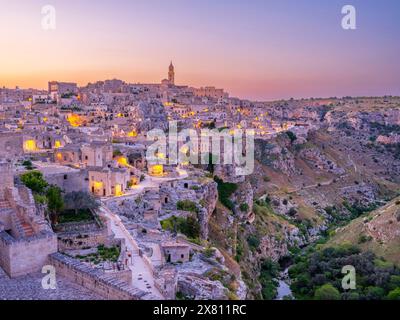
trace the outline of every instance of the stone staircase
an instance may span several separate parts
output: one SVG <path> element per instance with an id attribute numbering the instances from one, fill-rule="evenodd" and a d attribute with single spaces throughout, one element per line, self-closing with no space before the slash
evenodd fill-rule
<path id="1" fill-rule="evenodd" d="M 0 199 L 0 215 L 5 214 L 9 214 L 11 215 L 19 235 L 22 237 L 30 237 L 34 235 L 35 233 L 32 227 L 27 223 L 22 220 L 15 211 L 7 200 L 3 199 Z"/>
<path id="2" fill-rule="evenodd" d="M 0 199 L 0 215 L 3 215 L 12 214 L 13 210 L 13 209 L 8 201 L 4 200 L 5 199 Z"/>
<path id="3" fill-rule="evenodd" d="M 11 209 L 11 205 L 10 204 L 7 200 L 1 199 L 0 200 L 0 210 Z"/>
<path id="4" fill-rule="evenodd" d="M 32 237 L 35 233 L 32 227 L 27 223 L 23 222 L 19 219 L 24 235 L 24 237 Z"/>

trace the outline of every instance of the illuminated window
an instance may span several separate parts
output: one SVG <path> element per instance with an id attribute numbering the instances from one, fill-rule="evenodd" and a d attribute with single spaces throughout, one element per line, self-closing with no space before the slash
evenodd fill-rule
<path id="1" fill-rule="evenodd" d="M 117 161 L 119 165 L 126 167 L 129 167 L 128 161 L 126 157 L 120 156 L 122 157 L 119 157 L 115 160 Z"/>
<path id="2" fill-rule="evenodd" d="M 137 137 L 137 132 L 134 130 L 133 130 L 126 135 L 129 137 Z"/>
<path id="3" fill-rule="evenodd" d="M 27 140 L 26 142 L 25 140 L 24 147 L 25 151 L 29 151 L 28 152 L 32 151 L 36 151 L 37 149 L 36 145 L 36 141 L 34 140 Z"/>
<path id="4" fill-rule="evenodd" d="M 154 176 L 163 176 L 164 172 L 164 168 L 163 165 L 154 165 L 152 166 L 151 166 L 150 170 L 150 174 Z"/>
<path id="5" fill-rule="evenodd" d="M 68 114 L 67 120 L 73 128 L 74 127 L 78 127 L 82 126 L 84 121 L 83 120 L 79 115 L 75 114 L 70 114 L 69 116 Z"/>
<path id="6" fill-rule="evenodd" d="M 122 196 L 123 194 L 122 189 L 122 185 L 118 184 L 115 186 L 115 195 L 118 196 Z"/>
<path id="7" fill-rule="evenodd" d="M 103 187 L 103 182 L 95 181 L 93 183 L 93 187 L 97 190 L 102 189 Z"/>

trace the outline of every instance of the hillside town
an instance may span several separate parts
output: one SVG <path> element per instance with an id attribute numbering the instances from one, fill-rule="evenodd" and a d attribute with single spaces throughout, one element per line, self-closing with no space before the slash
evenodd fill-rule
<path id="1" fill-rule="evenodd" d="M 167 78 L 155 84 L 129 83 L 115 79 L 81 85 L 50 80 L 48 90 L 0 88 L 0 280 L 0 299 L 94 299 L 127 300 L 224 299 L 277 298 L 277 293 L 269 295 L 260 275 L 266 258 L 279 263 L 296 249 L 311 243 L 336 223 L 339 215 L 349 216 L 356 210 L 373 210 L 396 198 L 400 184 L 400 97 L 318 98 L 264 102 L 250 101 L 232 97 L 225 90 L 209 86 L 198 88 L 176 84 L 175 67 L 171 61 L 167 71 Z M 202 129 L 217 133 L 217 140 L 251 131 L 255 141 L 255 169 L 248 175 L 235 175 L 235 164 L 226 164 L 214 159 L 216 149 L 209 136 L 202 136 Z M 154 141 L 152 133 L 155 129 L 167 133 L 173 125 L 179 133 L 186 131 L 197 133 L 202 139 L 190 150 L 185 139 L 169 140 L 168 145 L 175 143 L 179 154 L 205 154 L 208 161 L 171 161 L 171 148 L 155 150 L 153 162 L 148 155 Z M 48 266 L 53 267 L 56 275 L 57 288 L 43 289 L 43 271 Z M 227 150 L 218 144 L 218 153 L 227 155 Z M 397 234 L 388 237 L 398 239 L 398 229 L 392 228 Z M 278 274 L 277 281 L 285 281 Z"/>

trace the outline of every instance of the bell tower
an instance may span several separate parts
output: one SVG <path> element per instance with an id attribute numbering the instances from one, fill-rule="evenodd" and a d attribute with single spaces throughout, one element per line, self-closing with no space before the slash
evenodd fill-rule
<path id="1" fill-rule="evenodd" d="M 169 67 L 168 78 L 170 84 L 173 85 L 175 84 L 175 74 L 174 67 L 172 61 L 171 62 Z"/>

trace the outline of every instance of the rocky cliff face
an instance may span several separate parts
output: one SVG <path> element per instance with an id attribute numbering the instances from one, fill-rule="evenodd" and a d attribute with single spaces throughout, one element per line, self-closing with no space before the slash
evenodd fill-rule
<path id="1" fill-rule="evenodd" d="M 330 126 L 331 130 L 339 129 L 343 128 L 343 124 L 345 123 L 349 124 L 352 128 L 360 130 L 360 129 L 364 129 L 372 123 L 376 123 L 387 126 L 400 125 L 400 111 L 397 107 L 392 109 L 386 109 L 385 111 L 379 110 L 374 110 L 362 111 L 358 110 L 342 111 L 337 111 L 335 110 L 328 112 L 325 118 L 326 123 Z"/>
<path id="2" fill-rule="evenodd" d="M 237 168 L 233 165 L 224 165 L 218 164 L 220 165 L 215 165 L 214 171 L 214 175 L 217 176 L 225 182 L 234 183 L 241 183 L 245 181 L 245 176 L 240 176 L 236 175 L 235 168 Z"/>
<path id="3" fill-rule="evenodd" d="M 309 162 L 311 165 L 320 170 L 323 170 L 337 175 L 341 175 L 345 173 L 345 170 L 337 165 L 337 164 L 334 159 L 330 159 L 318 149 L 316 148 L 304 148 L 299 154 L 299 156 Z"/>
<path id="4" fill-rule="evenodd" d="M 280 145 L 275 142 L 267 142 L 263 140 L 255 140 L 255 160 L 266 166 L 270 166 L 274 169 L 280 171 L 285 174 L 291 175 L 297 172 L 295 165 L 293 156 L 285 146 Z"/>
<path id="5" fill-rule="evenodd" d="M 239 184 L 238 190 L 233 194 L 231 198 L 234 204 L 233 212 L 239 221 L 246 222 L 251 222 L 254 220 L 253 205 L 254 197 L 254 193 L 250 183 L 248 181 L 243 183 Z"/>
<path id="6" fill-rule="evenodd" d="M 238 189 L 230 198 L 234 205 L 232 211 L 218 203 L 216 213 L 210 219 L 210 240 L 237 261 L 240 266 L 242 275 L 249 289 L 249 297 L 260 297 L 261 287 L 259 280 L 262 261 L 266 259 L 277 261 L 291 254 L 293 248 L 301 248 L 313 241 L 337 219 L 347 219 L 388 199 L 392 199 L 399 189 L 399 182 L 396 178 L 399 166 L 393 151 L 379 146 L 379 140 L 374 145 L 372 136 L 382 134 L 389 135 L 388 130 L 396 130 L 399 123 L 400 110 L 372 111 L 343 111 L 339 109 L 322 114 L 320 120 L 322 128 L 308 133 L 302 140 L 293 142 L 284 134 L 270 140 L 255 140 L 255 155 L 256 165 L 255 172 L 244 181 L 236 181 L 225 171 L 224 180 L 238 183 Z M 400 217 L 392 218 L 388 220 L 365 222 L 365 231 L 378 241 L 392 241 L 384 232 L 384 228 L 392 230 Z"/>
<path id="7" fill-rule="evenodd" d="M 199 220 L 201 228 L 201 235 L 203 239 L 208 239 L 209 229 L 209 221 L 211 216 L 215 210 L 218 199 L 218 194 L 217 183 L 211 180 L 204 184 L 203 184 L 197 194 L 200 201 L 199 200 L 200 205 L 200 209 L 198 215 Z"/>
<path id="8" fill-rule="evenodd" d="M 205 277 L 200 276 L 196 274 L 186 273 L 179 273 L 178 280 L 178 290 L 183 294 L 188 297 L 192 297 L 196 300 L 228 300 L 227 296 L 225 292 L 226 291 L 222 284 L 218 281 L 214 281 L 210 280 Z"/>

